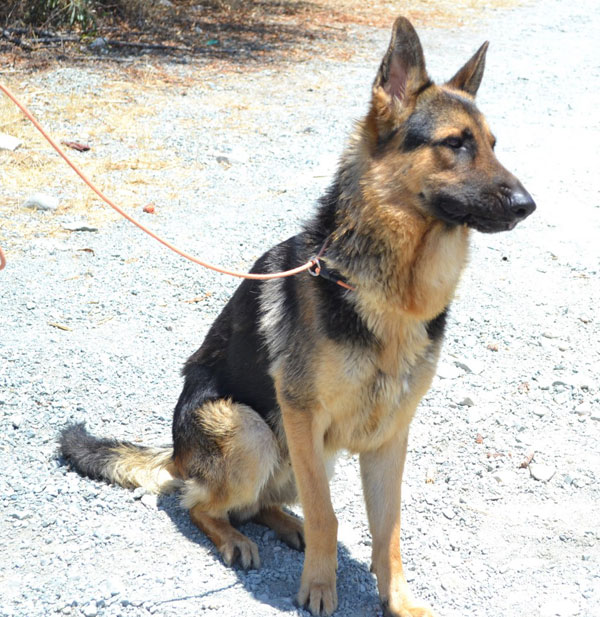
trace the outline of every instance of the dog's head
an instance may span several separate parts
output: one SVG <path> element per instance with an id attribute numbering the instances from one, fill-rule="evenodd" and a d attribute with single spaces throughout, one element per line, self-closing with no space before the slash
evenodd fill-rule
<path id="1" fill-rule="evenodd" d="M 416 208 L 424 215 L 435 217 L 451 225 L 465 225 L 483 232 L 494 232 L 512 229 L 535 210 L 535 203 L 518 179 L 501 165 L 494 154 L 495 139 L 474 100 L 483 76 L 487 43 L 446 83 L 440 86 L 433 84 L 427 75 L 422 47 L 416 32 L 408 20 L 400 17 L 395 22 L 389 48 L 382 61 L 374 83 L 371 108 L 365 124 L 372 151 L 372 170 L 384 186 L 381 197 L 386 203 Z"/>

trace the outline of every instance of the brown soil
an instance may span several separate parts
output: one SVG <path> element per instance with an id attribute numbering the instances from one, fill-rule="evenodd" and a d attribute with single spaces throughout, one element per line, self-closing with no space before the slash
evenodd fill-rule
<path id="1" fill-rule="evenodd" d="M 300 61 L 318 54 L 343 60 L 356 54 L 351 27 L 358 25 L 388 28 L 399 11 L 421 26 L 456 27 L 477 20 L 493 19 L 496 11 L 522 3 L 518 0 L 491 0 L 483 4 L 477 0 L 413 0 L 408 7 L 387 0 L 320 0 L 314 1 L 292 0 L 258 0 L 237 2 L 240 8 L 226 8 L 224 0 L 176 0 L 171 7 L 158 6 L 126 19 L 111 15 L 97 16 L 97 31 L 88 34 L 42 29 L 20 28 L 17 23 L 3 33 L 0 29 L 0 66 L 40 68 L 56 63 L 97 61 L 118 63 L 137 55 L 144 55 L 152 59 L 185 62 L 199 61 L 226 70 L 242 63 L 249 65 L 293 60 Z M 100 53 L 91 52 L 88 45 L 99 36 L 109 40 L 108 49 Z"/>

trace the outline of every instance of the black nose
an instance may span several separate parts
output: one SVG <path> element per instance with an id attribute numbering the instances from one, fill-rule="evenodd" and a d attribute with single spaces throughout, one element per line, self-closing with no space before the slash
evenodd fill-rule
<path id="1" fill-rule="evenodd" d="M 522 220 L 529 216 L 536 209 L 536 205 L 531 196 L 523 187 L 519 187 L 512 190 L 510 196 L 510 205 L 509 207 L 511 212 L 517 220 Z"/>

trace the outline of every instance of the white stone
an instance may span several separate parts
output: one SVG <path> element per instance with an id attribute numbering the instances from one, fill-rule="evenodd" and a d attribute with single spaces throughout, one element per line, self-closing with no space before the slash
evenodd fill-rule
<path id="1" fill-rule="evenodd" d="M 7 134 L 0 133 L 0 150 L 5 150 L 14 151 L 24 143 L 19 139 Z"/>
<path id="2" fill-rule="evenodd" d="M 28 197 L 24 204 L 24 207 L 34 209 L 45 211 L 54 211 L 58 208 L 59 200 L 56 196 L 40 192 L 32 194 Z"/>
<path id="3" fill-rule="evenodd" d="M 90 226 L 84 223 L 78 222 L 80 223 L 66 223 L 62 225 L 65 230 L 75 232 L 94 232 L 99 231 L 97 227 Z"/>
<path id="4" fill-rule="evenodd" d="M 446 363 L 439 363 L 437 370 L 437 374 L 439 378 L 446 379 L 453 379 L 458 377 L 462 375 L 464 371 L 461 370 L 456 366 Z"/>
<path id="5" fill-rule="evenodd" d="M 472 373 L 478 375 L 482 373 L 484 369 L 483 363 L 478 360 L 474 358 L 465 358 L 461 359 L 455 360 L 455 365 L 460 368 L 467 372 Z"/>
<path id="6" fill-rule="evenodd" d="M 140 501 L 143 505 L 150 509 L 157 509 L 158 499 L 157 495 L 153 494 L 146 494 L 141 497 Z"/>
<path id="7" fill-rule="evenodd" d="M 530 473 L 533 478 L 539 481 L 547 482 L 555 475 L 556 471 L 554 468 L 548 465 L 536 463 L 531 463 L 529 466 Z"/>

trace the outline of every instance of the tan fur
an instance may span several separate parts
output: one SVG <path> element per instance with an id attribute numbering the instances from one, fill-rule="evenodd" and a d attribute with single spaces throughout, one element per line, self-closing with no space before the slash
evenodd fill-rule
<path id="1" fill-rule="evenodd" d="M 288 441 L 288 446 L 304 514 L 304 534 L 306 542 L 306 552 L 298 599 L 300 605 L 307 604 L 313 614 L 331 615 L 337 606 L 336 574 L 337 564 L 337 521 L 331 503 L 324 451 L 324 430 L 323 415 L 318 413 L 306 413 L 282 405 L 282 417 Z"/>
<path id="2" fill-rule="evenodd" d="M 181 485 L 181 481 L 176 477 L 172 462 L 172 448 L 150 448 L 142 450 L 124 444 L 113 448 L 114 456 L 107 472 L 112 481 L 128 488 L 143 487 L 148 491 L 154 493 L 167 493 L 176 489 Z"/>
<path id="3" fill-rule="evenodd" d="M 225 483 L 220 486 L 207 486 L 196 478 L 186 480 L 183 491 L 182 503 L 186 507 L 200 509 L 214 517 L 222 517 L 232 510 L 258 509 L 259 495 L 274 473 L 279 461 L 279 448 L 274 435 L 262 419 L 250 407 L 223 399 L 205 403 L 198 413 L 198 417 L 204 426 L 218 441 L 226 470 L 224 475 Z"/>

